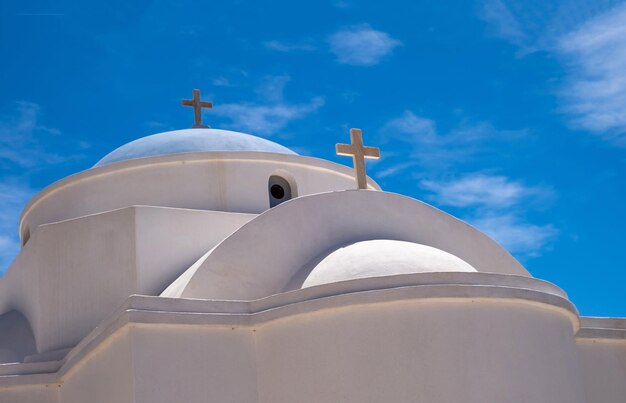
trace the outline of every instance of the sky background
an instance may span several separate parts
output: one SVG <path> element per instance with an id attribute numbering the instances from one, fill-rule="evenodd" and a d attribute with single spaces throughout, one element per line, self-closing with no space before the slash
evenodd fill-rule
<path id="1" fill-rule="evenodd" d="M 380 146 L 382 159 L 368 163 L 368 173 L 386 190 L 421 199 L 474 225 L 500 242 L 535 276 L 555 283 L 565 290 L 584 316 L 626 316 L 626 213 L 626 2 L 603 0 L 360 1 L 156 1 L 1 1 L 0 6 L 0 273 L 6 269 L 18 251 L 17 220 L 25 203 L 38 191 L 60 178 L 89 168 L 110 151 L 131 140 L 158 132 L 191 127 L 194 113 L 179 103 L 198 87 L 215 108 L 203 114 L 210 126 L 251 133 L 276 141 L 300 153 L 351 165 L 349 158 L 334 156 L 334 143 L 349 141 L 349 127 L 362 127 L 365 145 Z"/>

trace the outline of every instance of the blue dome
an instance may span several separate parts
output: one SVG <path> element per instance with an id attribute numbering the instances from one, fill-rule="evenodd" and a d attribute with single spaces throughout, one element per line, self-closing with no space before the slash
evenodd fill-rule
<path id="1" fill-rule="evenodd" d="M 253 151 L 296 155 L 296 153 L 283 146 L 268 140 L 248 134 L 218 129 L 202 129 L 194 128 L 160 133 L 137 139 L 118 148 L 107 155 L 93 166 L 96 167 L 127 160 L 148 157 L 184 153 L 212 151 Z"/>

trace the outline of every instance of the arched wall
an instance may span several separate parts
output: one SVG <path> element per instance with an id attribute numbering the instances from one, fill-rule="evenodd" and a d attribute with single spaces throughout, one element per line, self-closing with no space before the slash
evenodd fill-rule
<path id="1" fill-rule="evenodd" d="M 4 329 L 0 333 L 0 363 L 21 362 L 28 355 L 36 353 L 36 348 L 34 336 L 30 325 L 25 317 L 17 311 L 10 311 L 0 316 L 0 329 Z"/>
<path id="2" fill-rule="evenodd" d="M 36 338 L 37 352 L 43 352 L 73 346 L 131 294 L 157 295 L 204 253 L 206 248 L 215 245 L 254 216 L 246 214 L 140 206 L 136 206 L 45 225 L 38 227 L 15 261 L 0 280 L 0 314 L 12 310 L 20 311 L 28 321 Z"/>
<path id="3" fill-rule="evenodd" d="M 281 292 L 296 273 L 312 259 L 324 252 L 345 244 L 372 239 L 388 239 L 419 243 L 446 251 L 464 260 L 480 272 L 486 272 L 530 276 L 528 272 L 505 250 L 494 241 L 467 224 L 422 202 L 396 194 L 361 190 L 326 193 L 302 197 L 288 201 L 260 215 L 227 238 L 190 270 L 196 270 L 193 274 L 185 273 L 185 285 L 177 284 L 182 293 L 175 296 L 232 300 L 253 300 Z"/>
<path id="4" fill-rule="evenodd" d="M 63 403 L 82 403 L 96 390 L 106 391 L 106 387 L 117 386 L 113 392 L 116 401 L 163 403 L 174 401 L 246 401 L 252 399 L 259 402 L 395 402 L 416 401 L 435 402 L 586 403 L 574 335 L 579 325 L 577 311 L 556 286 L 535 279 L 482 273 L 429 273 L 396 277 L 396 282 L 362 279 L 313 287 L 249 302 L 178 299 L 133 296 L 67 355 L 56 371 L 41 377 L 22 365 L 15 365 L 13 371 L 29 374 L 21 377 L 0 376 L 0 400 L 6 397 L 7 386 L 34 387 L 40 383 L 57 384 Z M 99 394 L 96 401 L 105 401 L 110 394 Z"/>
<path id="5" fill-rule="evenodd" d="M 20 235 L 25 234 L 28 227 L 31 233 L 39 225 L 135 205 L 143 205 L 259 214 L 269 208 L 267 184 L 269 177 L 277 172 L 284 172 L 294 183 L 299 195 L 353 188 L 354 184 L 353 174 L 350 168 L 320 159 L 291 155 L 256 152 L 204 152 L 145 158 L 127 161 L 90 169 L 64 179 L 46 188 L 32 199 L 23 211 L 20 221 Z M 371 179 L 368 183 L 373 190 L 379 188 Z"/>
<path id="6" fill-rule="evenodd" d="M 257 330 L 256 335 L 259 402 L 327 402 L 332 401 L 359 402 L 465 402 L 469 403 L 502 402 L 520 403 L 533 402 L 568 403 L 586 403 L 582 389 L 571 323 L 567 317 L 561 313 L 504 300 L 446 300 L 391 302 L 386 304 L 351 306 L 274 322 Z"/>

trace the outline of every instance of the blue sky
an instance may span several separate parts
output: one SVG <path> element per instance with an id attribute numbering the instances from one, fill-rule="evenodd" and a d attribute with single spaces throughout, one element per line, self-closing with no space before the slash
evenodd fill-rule
<path id="1" fill-rule="evenodd" d="M 347 158 L 334 156 L 334 143 L 347 141 L 349 127 L 362 127 L 365 144 L 381 146 L 382 159 L 368 164 L 369 173 L 386 190 L 422 199 L 480 228 L 508 248 L 534 275 L 562 286 L 585 316 L 626 316 L 626 247 L 623 233 L 626 226 L 626 3 L 618 1 L 512 1 L 506 0 L 387 2 L 353 0 L 245 2 L 136 1 L 80 2 L 3 0 L 0 9 L 0 269 L 9 265 L 18 250 L 16 221 L 23 206 L 32 195 L 53 181 L 91 166 L 112 149 L 136 138 L 167 130 L 190 127 L 194 120 L 191 111 L 179 105 L 197 87 L 216 106 L 203 116 L 213 127 L 233 129 L 266 137 L 304 154 L 350 164 Z"/>

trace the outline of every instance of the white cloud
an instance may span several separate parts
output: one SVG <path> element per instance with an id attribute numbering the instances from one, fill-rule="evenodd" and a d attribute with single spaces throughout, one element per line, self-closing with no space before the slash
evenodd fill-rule
<path id="1" fill-rule="evenodd" d="M 364 24 L 343 29 L 332 34 L 328 39 L 330 50 L 336 56 L 339 63 L 345 64 L 365 66 L 374 65 L 380 62 L 382 58 L 390 54 L 394 49 L 402 44 L 399 40 L 395 39 L 385 32 L 375 30 L 368 25 Z"/>
<path id="2" fill-rule="evenodd" d="M 410 147 L 411 159 L 399 161 L 388 157 L 386 164 L 376 168 L 376 177 L 383 178 L 400 173 L 417 165 L 422 173 L 420 183 L 420 187 L 428 192 L 427 199 L 441 206 L 450 206 L 460 209 L 458 215 L 492 237 L 511 252 L 521 256 L 536 256 L 554 239 L 558 231 L 551 225 L 537 225 L 527 222 L 524 216 L 532 208 L 543 209 L 552 201 L 554 191 L 543 186 L 530 186 L 502 175 L 479 172 L 469 173 L 453 179 L 437 179 L 443 171 L 446 175 L 458 170 L 470 160 L 473 164 L 484 155 L 492 161 L 495 147 L 500 151 L 500 142 L 507 142 L 527 135 L 527 130 L 498 130 L 487 122 L 461 122 L 445 133 L 440 133 L 435 121 L 427 117 L 417 115 L 411 111 L 406 111 L 399 116 L 388 121 L 380 131 L 384 141 L 404 142 L 404 148 Z"/>
<path id="3" fill-rule="evenodd" d="M 411 111 L 405 111 L 402 115 L 387 122 L 382 128 L 380 132 L 383 142 L 397 141 L 405 143 L 411 148 L 411 157 L 418 162 L 425 169 L 443 168 L 450 165 L 470 160 L 478 154 L 485 152 L 497 144 L 526 135 L 526 130 L 498 130 L 486 122 L 462 122 L 445 134 L 439 132 L 435 121 L 429 118 L 417 115 Z"/>
<path id="4" fill-rule="evenodd" d="M 221 71 L 221 75 L 217 76 L 211 80 L 211 84 L 216 87 L 239 87 L 244 85 L 245 80 L 249 77 L 249 73 L 245 70 L 240 68 L 231 67 L 225 69 Z M 200 68 L 205 68 L 203 60 L 199 60 L 202 65 L 199 65 Z"/>
<path id="5" fill-rule="evenodd" d="M 383 128 L 383 132 L 393 137 L 406 141 L 425 143 L 432 143 L 437 141 L 438 137 L 435 122 L 431 119 L 416 115 L 410 111 L 405 111 L 402 115 L 387 122 Z"/>
<path id="6" fill-rule="evenodd" d="M 273 135 L 285 127 L 292 121 L 303 118 L 316 111 L 324 105 L 325 101 L 323 97 L 314 97 L 305 103 L 290 103 L 284 100 L 284 87 L 291 80 L 288 75 L 267 76 L 256 89 L 259 98 L 264 100 L 262 104 L 246 102 L 240 103 L 223 104 L 213 110 L 213 114 L 227 118 L 232 126 L 238 129 L 264 135 Z"/>
<path id="7" fill-rule="evenodd" d="M 464 209 L 463 218 L 497 241 L 512 253 L 529 256 L 535 256 L 554 239 L 558 232 L 551 224 L 540 226 L 526 222 L 523 218 L 523 212 L 530 206 L 537 203 L 545 204 L 552 197 L 552 191 L 542 187 L 530 187 L 501 175 L 489 175 L 482 173 L 472 173 L 452 181 L 441 181 L 425 180 L 421 181 L 421 187 L 431 192 L 430 199 L 439 205 L 459 207 Z"/>
<path id="8" fill-rule="evenodd" d="M 285 52 L 285 53 L 297 51 L 313 51 L 317 49 L 310 41 L 296 42 L 284 42 L 276 40 L 272 40 L 264 42 L 264 46 L 268 49 L 280 52 Z"/>
<path id="9" fill-rule="evenodd" d="M 263 99 L 267 102 L 274 103 L 280 103 L 284 101 L 284 90 L 286 85 L 291 81 L 291 77 L 288 75 L 282 74 L 284 75 L 279 75 L 269 76 L 265 77 L 257 88 L 256 92 L 259 96 L 259 98 Z"/>
<path id="10" fill-rule="evenodd" d="M 543 51 L 557 57 L 563 64 L 565 79 L 558 93 L 561 105 L 560 110 L 571 127 L 590 132 L 616 145 L 626 146 L 626 59 L 626 3 L 618 0 L 595 0 L 591 2 L 583 0 L 546 1 L 542 0 L 521 2 L 513 0 L 480 0 L 479 14 L 488 24 L 488 29 L 497 36 L 518 47 L 520 56 L 536 51 Z"/>
<path id="11" fill-rule="evenodd" d="M 219 87 L 229 87 L 232 85 L 229 79 L 225 77 L 218 77 L 212 80 L 212 85 Z"/>
<path id="12" fill-rule="evenodd" d="M 15 117 L 5 117 L 0 123 L 0 162 L 11 165 L 16 165 L 21 168 L 29 168 L 40 165 L 59 163 L 71 158 L 48 152 L 39 144 L 38 136 L 58 136 L 61 132 L 56 129 L 45 126 L 39 123 L 41 113 L 38 105 L 30 102 L 16 102 L 16 109 L 17 113 Z"/>
<path id="13" fill-rule="evenodd" d="M 45 168 L 51 165 L 77 158 L 81 155 L 60 155 L 47 151 L 42 142 L 46 137 L 55 136 L 55 141 L 62 139 L 59 130 L 41 124 L 41 109 L 37 104 L 26 102 L 17 102 L 14 116 L 3 116 L 0 120 L 0 266 L 0 274 L 17 255 L 19 248 L 17 222 L 22 209 L 28 200 L 36 192 L 28 184 L 28 172 L 36 168 Z M 75 147 L 83 149 L 89 147 L 88 143 L 78 141 Z"/>
<path id="14" fill-rule="evenodd" d="M 503 176 L 491 176 L 483 174 L 472 174 L 456 180 L 447 182 L 437 182 L 430 180 L 424 180 L 420 183 L 422 187 L 434 193 L 434 198 L 438 204 L 459 207 L 463 207 L 488 206 L 492 208 L 497 208 L 510 207 L 516 204 L 523 198 L 537 192 L 536 189 L 523 186 L 521 183 L 512 181 Z"/>
<path id="15" fill-rule="evenodd" d="M 294 120 L 300 119 L 317 110 L 324 105 L 324 99 L 321 97 L 315 97 L 305 104 L 288 104 L 284 103 L 273 105 L 261 105 L 248 103 L 228 104 L 224 104 L 214 110 L 216 115 L 229 118 L 233 126 L 249 132 L 267 135 L 271 135 L 287 126 L 287 124 Z"/>
<path id="16" fill-rule="evenodd" d="M 489 33 L 514 45 L 519 49 L 518 56 L 523 56 L 536 51 L 552 51 L 557 38 L 587 20 L 604 11 L 619 0 L 596 0 L 592 2 L 585 0 L 477 0 L 478 8 L 478 16 L 487 23 L 486 28 Z"/>
<path id="17" fill-rule="evenodd" d="M 376 172 L 376 178 L 384 178 L 395 175 L 417 165 L 417 163 L 413 161 L 407 162 L 394 164 L 385 168 L 383 168 Z"/>
<path id="18" fill-rule="evenodd" d="M 503 215 L 484 216 L 472 219 L 468 219 L 470 223 L 497 241 L 511 253 L 525 255 L 531 257 L 538 256 L 545 247 L 558 235 L 558 230 L 551 224 L 541 226 L 535 225 L 522 221 L 518 216 L 510 214 Z"/>
<path id="19" fill-rule="evenodd" d="M 563 110 L 568 114 L 571 123 L 574 127 L 590 131 L 615 144 L 626 146 L 626 3 L 590 20 L 578 28 L 564 36 L 558 41 L 557 50 L 564 59 L 567 67 L 566 83 L 561 93 L 564 104 Z"/>
<path id="20" fill-rule="evenodd" d="M 482 19 L 489 23 L 488 27 L 493 35 L 500 37 L 509 41 L 518 46 L 523 46 L 528 39 L 520 23 L 507 6 L 502 0 L 486 0 L 481 3 L 479 12 Z"/>

